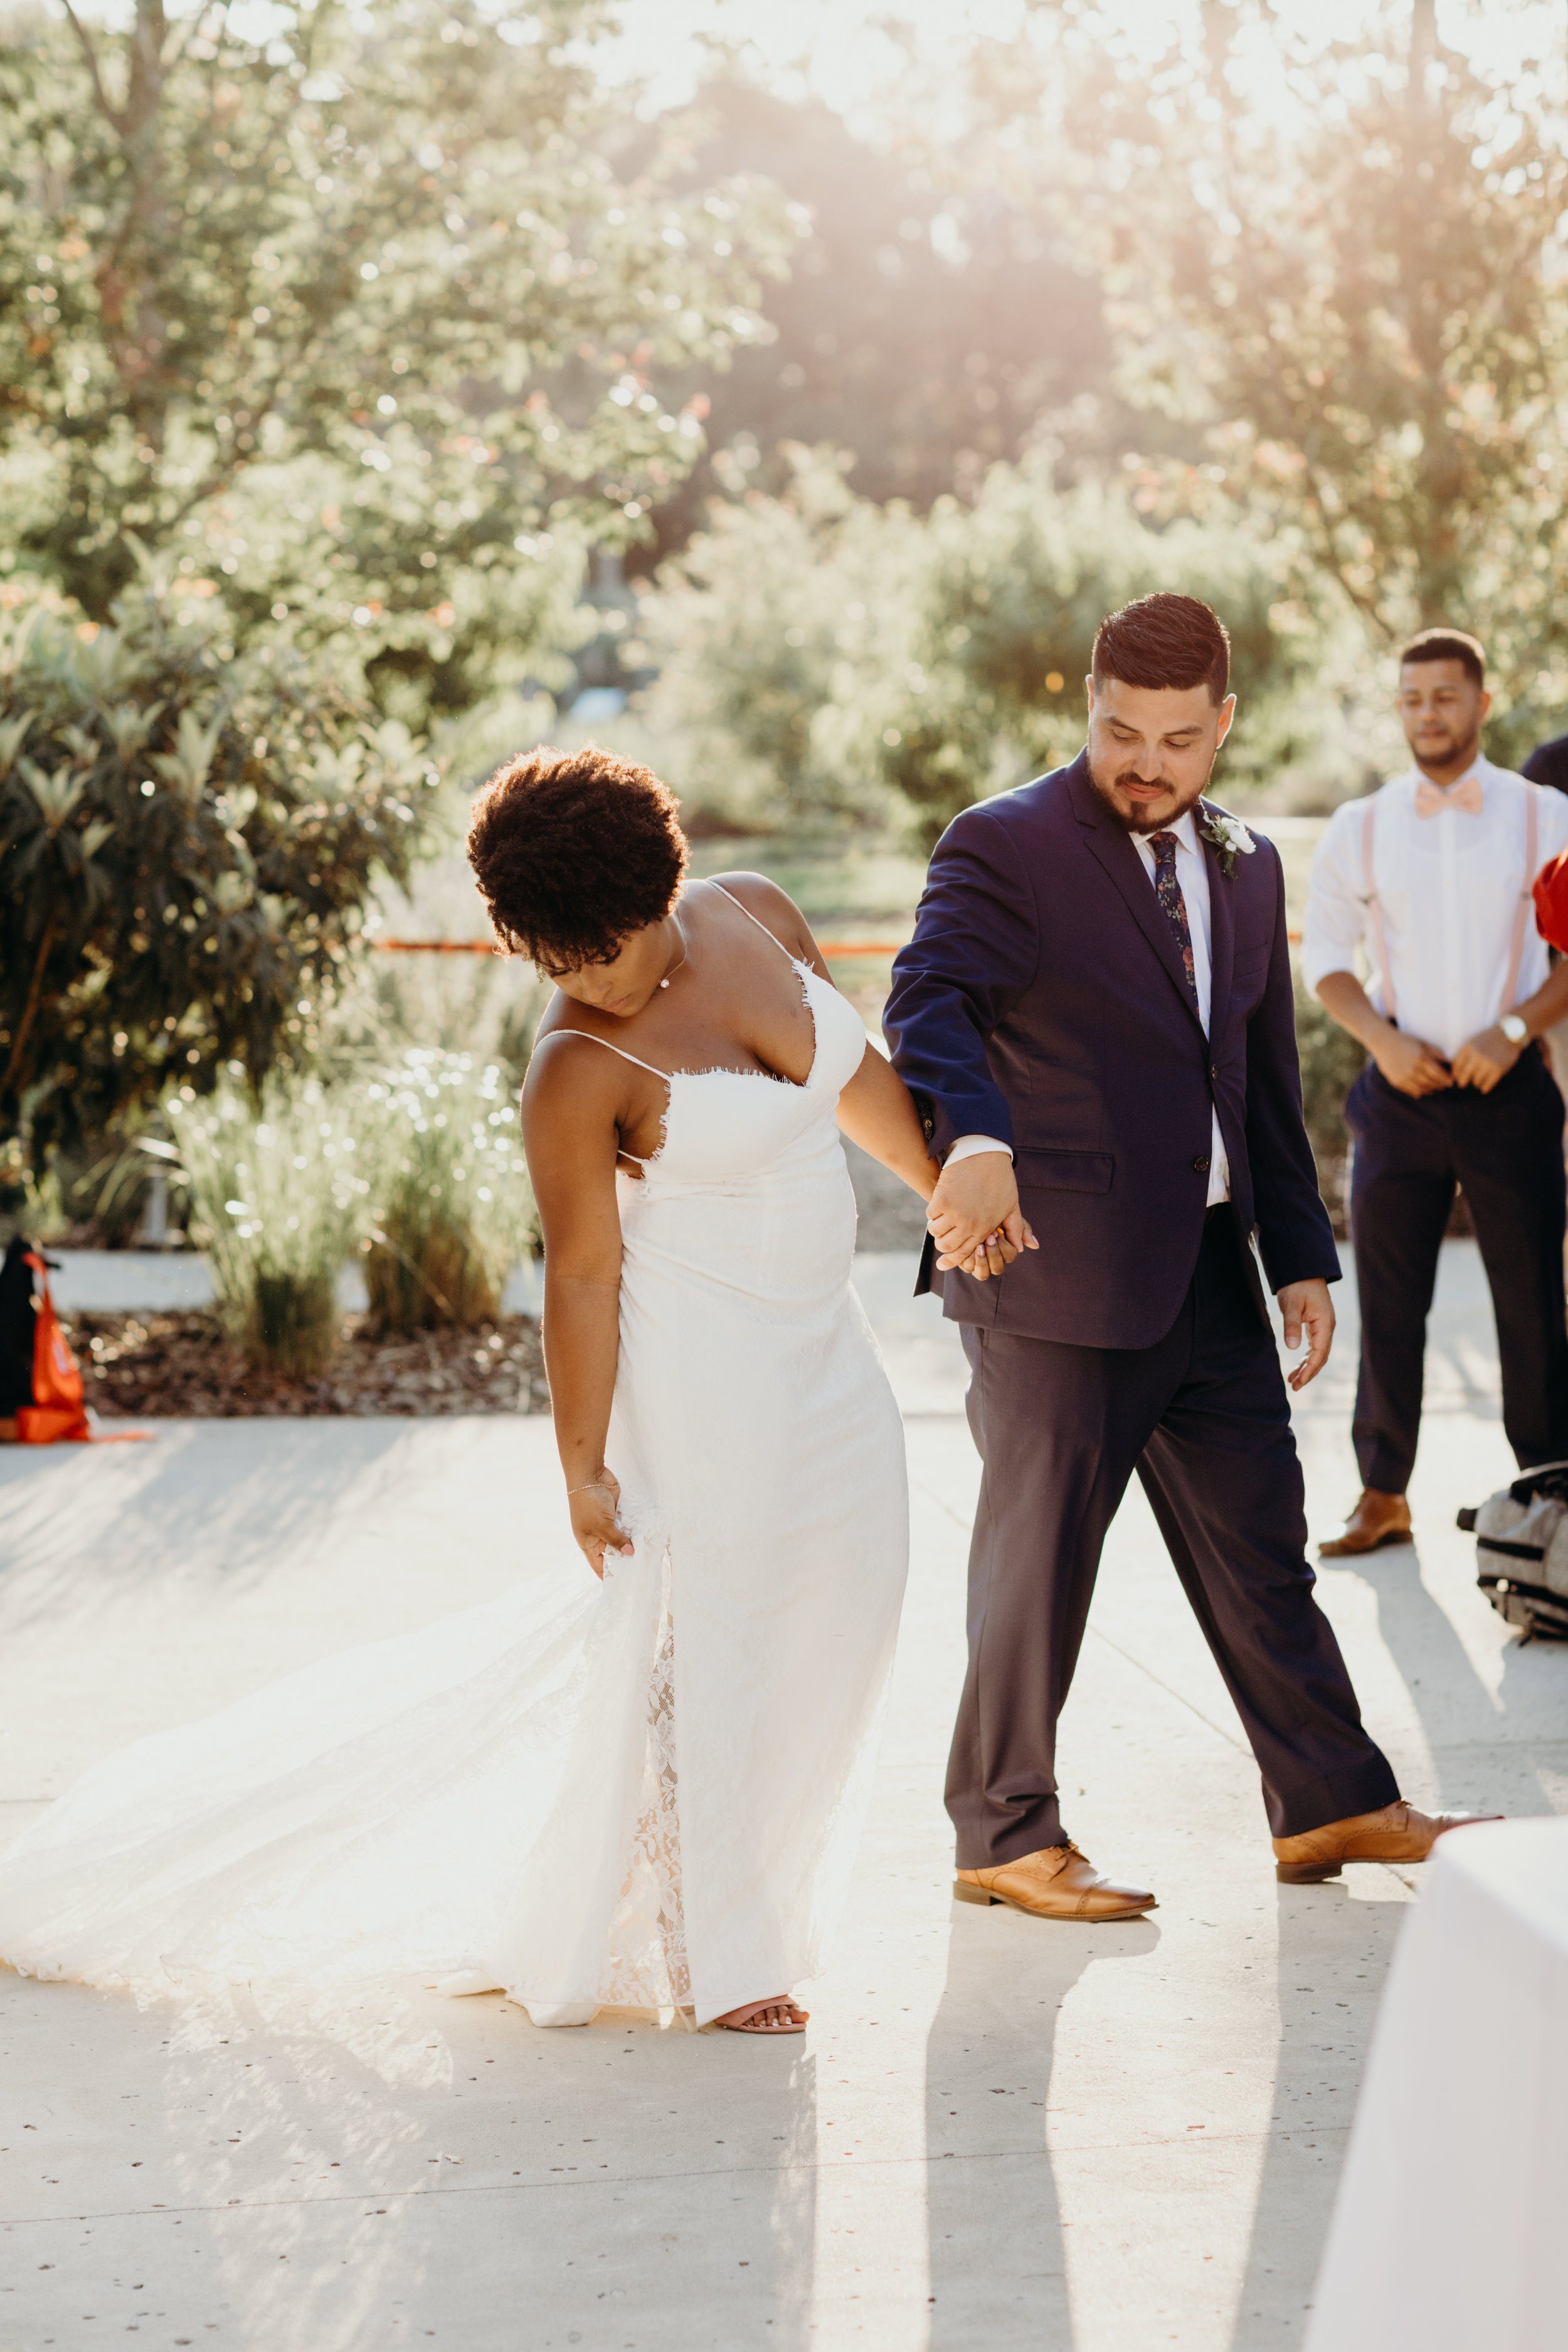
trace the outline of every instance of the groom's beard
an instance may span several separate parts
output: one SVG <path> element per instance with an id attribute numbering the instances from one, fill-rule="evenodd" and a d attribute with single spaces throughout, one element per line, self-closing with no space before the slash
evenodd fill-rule
<path id="1" fill-rule="evenodd" d="M 1090 760 L 1089 775 L 1093 790 L 1112 820 L 1130 835 L 1147 835 L 1168 828 L 1198 802 L 1208 782 L 1207 775 L 1181 797 L 1182 788 L 1170 779 L 1160 778 L 1169 793 L 1178 795 L 1174 804 L 1158 803 L 1163 813 L 1158 815 L 1134 802 L 1126 811 L 1110 797 L 1113 790 L 1148 782 L 1132 769 L 1124 770 L 1104 782 Z"/>

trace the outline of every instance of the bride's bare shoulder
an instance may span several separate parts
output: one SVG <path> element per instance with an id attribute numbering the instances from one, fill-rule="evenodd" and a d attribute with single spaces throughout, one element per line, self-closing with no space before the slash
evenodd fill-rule
<path id="1" fill-rule="evenodd" d="M 614 1051 L 606 1051 L 592 1032 L 578 1024 L 559 1004 L 549 1011 L 539 1026 L 524 1082 L 523 1098 L 526 1110 L 547 1115 L 586 1107 L 611 1106 L 625 1090 L 628 1065 Z"/>
<path id="2" fill-rule="evenodd" d="M 793 898 L 781 887 L 758 872 L 740 870 L 715 875 L 709 878 L 773 932 L 792 953 L 809 961 L 815 958 L 815 944 L 807 920 Z"/>

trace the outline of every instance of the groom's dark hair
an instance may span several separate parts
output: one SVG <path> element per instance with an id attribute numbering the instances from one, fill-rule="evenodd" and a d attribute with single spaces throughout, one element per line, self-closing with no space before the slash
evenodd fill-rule
<path id="1" fill-rule="evenodd" d="M 1092 654 L 1092 673 L 1096 682 L 1111 677 L 1125 685 L 1152 689 L 1206 687 L 1212 702 L 1217 706 L 1226 697 L 1229 671 L 1229 638 L 1213 609 L 1199 600 L 1178 593 L 1158 593 L 1135 600 L 1103 620 L 1097 633 Z"/>

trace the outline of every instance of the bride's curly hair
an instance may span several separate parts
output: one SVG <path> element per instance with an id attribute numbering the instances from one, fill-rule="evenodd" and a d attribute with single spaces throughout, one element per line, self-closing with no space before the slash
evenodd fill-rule
<path id="1" fill-rule="evenodd" d="M 515 757 L 495 771 L 475 803 L 467 851 L 498 938 L 507 950 L 563 971 L 613 957 L 627 936 L 668 915 L 688 866 L 688 845 L 678 820 L 679 801 L 649 769 L 590 744 L 573 753 L 545 745 Z"/>

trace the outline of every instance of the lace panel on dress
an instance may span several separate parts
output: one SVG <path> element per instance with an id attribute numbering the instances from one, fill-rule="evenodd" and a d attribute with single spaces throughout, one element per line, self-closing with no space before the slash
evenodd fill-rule
<path id="1" fill-rule="evenodd" d="M 660 1608 L 647 1693 L 647 1734 L 643 1782 L 628 1872 L 610 1927 L 606 1959 L 596 1997 L 602 2006 L 676 2010 L 690 2005 L 691 1995 L 681 1894 L 675 1719 L 675 1658 L 671 1598 L 671 1562 L 668 1547 L 662 1560 Z"/>

